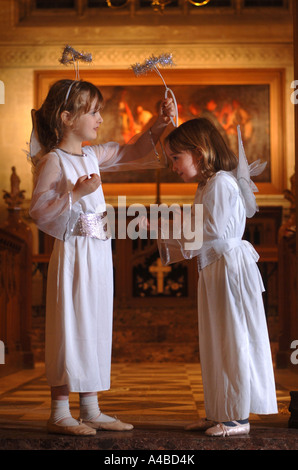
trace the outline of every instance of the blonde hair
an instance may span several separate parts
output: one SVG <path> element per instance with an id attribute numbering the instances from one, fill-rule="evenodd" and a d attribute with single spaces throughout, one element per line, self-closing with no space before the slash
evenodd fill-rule
<path id="1" fill-rule="evenodd" d="M 98 88 L 90 82 L 82 81 L 76 81 L 64 79 L 56 82 L 52 85 L 44 102 L 40 109 L 36 111 L 36 124 L 38 136 L 41 143 L 45 148 L 47 152 L 54 148 L 61 140 L 63 136 L 64 128 L 61 116 L 63 111 L 68 111 L 73 122 L 81 115 L 89 112 L 94 99 L 97 99 L 96 108 L 100 107 L 103 101 L 103 98 Z"/>
<path id="2" fill-rule="evenodd" d="M 191 120 L 187 121 L 176 128 L 167 136 L 165 140 L 172 152 L 177 153 L 187 150 L 192 151 L 197 163 L 200 176 L 201 183 L 205 184 L 210 177 L 217 172 L 221 170 L 230 171 L 236 168 L 238 164 L 238 157 L 229 149 L 220 133 L 212 123 L 207 118 L 196 118 Z"/>

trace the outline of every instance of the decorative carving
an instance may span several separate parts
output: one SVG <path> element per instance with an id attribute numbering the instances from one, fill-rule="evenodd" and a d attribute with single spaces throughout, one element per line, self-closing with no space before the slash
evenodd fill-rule
<path id="1" fill-rule="evenodd" d="M 191 67 L 210 66 L 220 63 L 222 67 L 229 65 L 234 66 L 258 66 L 267 67 L 276 66 L 281 67 L 292 63 L 292 48 L 286 44 L 275 44 L 273 48 L 271 44 L 258 45 L 246 43 L 241 47 L 236 45 L 223 43 L 217 44 L 195 44 L 195 39 L 198 32 L 190 25 L 186 34 L 183 30 L 184 44 L 176 42 L 181 38 L 182 32 L 180 28 L 172 28 L 165 26 L 160 26 L 152 29 L 147 27 L 148 40 L 144 35 L 144 29 L 134 25 L 133 35 L 130 27 L 122 27 L 122 37 L 131 37 L 131 44 L 121 45 L 120 37 L 117 47 L 106 44 L 92 45 L 92 53 L 94 69 L 111 67 L 126 68 L 132 63 L 137 62 L 152 54 L 153 48 L 155 54 L 160 54 L 164 51 L 160 47 L 161 42 L 169 35 L 176 44 L 171 52 L 174 54 L 177 67 Z M 36 46 L 32 47 L 11 45 L 0 47 L 0 67 L 18 67 L 22 68 L 33 67 L 57 67 L 57 46 Z M 140 44 L 140 38 L 144 37 L 143 44 Z M 82 64 L 81 70 L 89 66 Z M 187 33 L 192 32 L 192 37 Z M 137 45 L 133 42 L 137 39 Z M 62 43 L 65 38 L 61 38 Z"/>
<path id="2" fill-rule="evenodd" d="M 10 180 L 11 184 L 11 191 L 9 194 L 7 191 L 3 190 L 4 194 L 3 198 L 6 203 L 7 204 L 9 209 L 20 209 L 22 203 L 24 199 L 24 195 L 25 191 L 24 190 L 20 190 L 20 179 L 17 174 L 14 166 L 11 168 L 12 172 Z"/>

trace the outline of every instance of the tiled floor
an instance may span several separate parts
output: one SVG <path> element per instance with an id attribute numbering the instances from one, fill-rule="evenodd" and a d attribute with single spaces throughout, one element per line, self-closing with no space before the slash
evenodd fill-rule
<path id="1" fill-rule="evenodd" d="M 187 444 L 189 449 L 218 448 L 218 438 L 208 438 L 203 433 L 184 432 L 184 426 L 200 417 L 204 417 L 203 390 L 199 364 L 169 363 L 114 364 L 112 368 L 111 389 L 99 396 L 102 411 L 134 424 L 135 428 L 131 433 L 97 433 L 96 437 L 83 440 L 71 437 L 48 435 L 45 429 L 45 424 L 50 412 L 50 398 L 42 364 L 37 365 L 34 370 L 24 370 L 0 379 L 0 449 L 26 449 L 53 448 L 58 449 L 62 446 L 70 449 L 79 446 L 86 448 L 151 449 L 159 448 L 166 449 L 184 449 Z M 298 448 L 298 429 L 288 429 L 290 390 L 298 390 L 298 375 L 286 370 L 279 370 L 275 372 L 279 415 L 263 416 L 251 415 L 251 432 L 249 437 L 225 440 L 225 448 L 242 448 L 254 448 L 258 446 L 262 448 Z M 73 416 L 77 418 L 79 411 L 77 394 L 71 394 L 70 401 Z"/>

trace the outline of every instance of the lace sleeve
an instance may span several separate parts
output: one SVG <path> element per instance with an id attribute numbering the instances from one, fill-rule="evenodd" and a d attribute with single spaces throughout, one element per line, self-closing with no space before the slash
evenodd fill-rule
<path id="1" fill-rule="evenodd" d="M 110 142 L 105 144 L 93 146 L 91 147 L 98 159 L 100 171 L 105 172 L 128 171 L 135 170 L 165 168 L 167 165 L 166 157 L 161 142 L 155 142 L 149 129 L 143 133 L 135 135 L 126 145 L 120 145 L 116 142 Z"/>
<path id="2" fill-rule="evenodd" d="M 59 164 L 59 159 L 55 153 L 49 153 L 41 159 L 35 170 L 34 179 L 34 186 L 30 208 L 30 215 L 40 230 L 58 239 L 65 239 L 72 209 L 71 194 L 67 189 L 67 184 L 64 180 L 63 173 Z"/>

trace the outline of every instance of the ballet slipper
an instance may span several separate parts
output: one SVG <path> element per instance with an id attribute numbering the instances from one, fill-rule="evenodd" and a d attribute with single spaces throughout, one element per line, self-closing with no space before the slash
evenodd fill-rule
<path id="1" fill-rule="evenodd" d="M 211 427 L 215 426 L 217 423 L 214 421 L 208 420 L 206 417 L 205 419 L 201 419 L 195 422 L 188 425 L 186 425 L 184 429 L 187 431 L 204 431 Z"/>
<path id="2" fill-rule="evenodd" d="M 81 420 L 77 426 L 65 426 L 62 424 L 56 424 L 49 421 L 47 423 L 47 430 L 49 433 L 60 434 L 68 435 L 87 436 L 96 435 L 96 430 L 83 423 Z"/>
<path id="3" fill-rule="evenodd" d="M 133 429 L 135 427 L 131 424 L 123 422 L 118 419 L 113 420 L 115 421 L 107 422 L 102 422 L 94 420 L 95 421 L 87 421 L 83 420 L 83 423 L 92 428 L 96 430 L 117 431 L 129 431 Z"/>
<path id="4" fill-rule="evenodd" d="M 220 437 L 249 434 L 250 429 L 250 425 L 249 423 L 243 424 L 238 423 L 237 421 L 233 421 L 234 424 L 235 422 L 235 426 L 226 426 L 225 424 L 221 423 L 217 424 L 217 425 L 210 428 L 205 431 L 205 434 L 209 436 Z"/>

